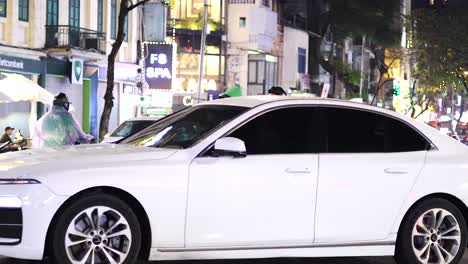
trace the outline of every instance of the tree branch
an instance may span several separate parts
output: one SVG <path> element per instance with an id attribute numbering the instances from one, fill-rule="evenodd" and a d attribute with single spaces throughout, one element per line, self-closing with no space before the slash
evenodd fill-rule
<path id="1" fill-rule="evenodd" d="M 393 64 L 397 59 L 396 57 L 392 59 L 392 60 L 388 66 L 386 66 L 387 68 L 385 72 L 383 71 L 379 71 L 380 73 L 380 75 L 377 88 L 375 92 L 375 94 L 372 100 L 370 105 L 374 105 L 375 99 L 377 98 L 380 91 L 382 87 L 384 87 L 388 81 L 392 80 L 393 82 L 393 79 L 388 79 L 390 80 L 383 81 L 385 74 L 388 73 L 389 70 Z"/>
<path id="2" fill-rule="evenodd" d="M 425 100 L 426 104 L 424 108 L 425 109 L 422 109 L 420 113 L 413 118 L 416 119 L 422 115 L 424 113 L 429 110 L 429 108 L 433 100 L 430 98 L 428 98 Z"/>
<path id="3" fill-rule="evenodd" d="M 128 7 L 128 11 L 130 11 L 138 7 L 139 6 L 143 5 L 151 0 L 143 0 L 135 4 L 133 4 Z"/>

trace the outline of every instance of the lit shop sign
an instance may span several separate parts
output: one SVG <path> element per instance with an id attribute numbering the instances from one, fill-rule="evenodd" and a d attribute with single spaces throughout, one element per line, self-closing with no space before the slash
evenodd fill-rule
<path id="1" fill-rule="evenodd" d="M 193 106 L 195 103 L 196 97 L 192 95 L 176 95 L 174 100 L 176 104 L 178 103 L 183 105 L 187 107 Z M 217 91 L 209 91 L 205 94 L 207 97 L 203 101 L 205 100 L 210 101 L 218 99 L 220 93 Z"/>
<path id="2" fill-rule="evenodd" d="M 194 100 L 192 96 L 184 96 L 182 101 L 184 106 L 188 106 L 187 107 L 195 105 L 194 104 Z"/>
<path id="3" fill-rule="evenodd" d="M 150 89 L 161 89 L 170 90 L 172 87 L 172 83 L 173 75 L 172 77 L 173 57 L 173 46 L 169 44 L 145 44 L 145 79 L 148 84 Z"/>

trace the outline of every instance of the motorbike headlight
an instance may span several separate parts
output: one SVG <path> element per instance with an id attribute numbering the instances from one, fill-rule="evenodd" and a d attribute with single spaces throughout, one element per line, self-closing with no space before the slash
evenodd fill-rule
<path id="1" fill-rule="evenodd" d="M 0 185 L 22 185 L 35 184 L 39 184 L 41 183 L 37 180 L 31 179 L 0 179 Z"/>

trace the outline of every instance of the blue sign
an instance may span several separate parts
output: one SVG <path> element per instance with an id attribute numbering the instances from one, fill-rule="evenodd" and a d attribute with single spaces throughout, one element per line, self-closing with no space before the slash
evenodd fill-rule
<path id="1" fill-rule="evenodd" d="M 172 83 L 173 77 L 172 73 L 173 61 L 173 45 L 169 44 L 145 44 L 145 79 L 148 84 L 150 89 L 161 89 L 168 90 L 172 89 Z"/>
<path id="2" fill-rule="evenodd" d="M 213 90 L 209 90 L 208 92 L 207 90 L 208 97 L 208 101 L 212 101 L 218 99 L 219 99 L 220 92 L 218 91 Z"/>

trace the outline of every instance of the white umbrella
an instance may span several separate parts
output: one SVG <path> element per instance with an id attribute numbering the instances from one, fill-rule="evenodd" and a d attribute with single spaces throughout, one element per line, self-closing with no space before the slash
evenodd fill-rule
<path id="1" fill-rule="evenodd" d="M 2 93 L 0 93 L 0 103 L 6 103 L 14 101 L 9 97 Z"/>
<path id="2" fill-rule="evenodd" d="M 54 95 L 43 88 L 36 83 L 25 77 L 23 75 L 15 74 L 1 73 L 6 77 L 0 80 L 0 103 L 8 103 L 24 101 L 28 101 L 31 103 L 31 107 L 29 124 L 30 134 L 33 134 L 34 129 L 37 119 L 37 102 L 41 102 L 45 104 L 51 105 L 54 99 Z"/>
<path id="3" fill-rule="evenodd" d="M 52 104 L 54 97 L 55 96 L 40 86 L 38 84 L 23 76 L 18 74 L 15 74 L 1 73 L 6 76 L 4 79 L 0 80 L 0 102 L 17 102 L 22 101 L 41 102 L 48 105 Z"/>

